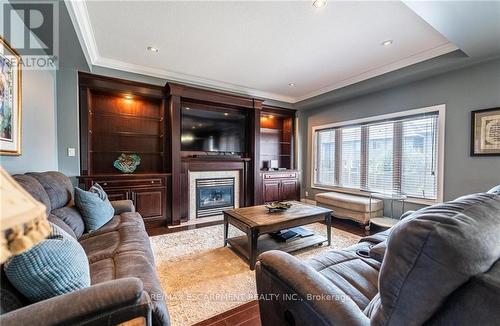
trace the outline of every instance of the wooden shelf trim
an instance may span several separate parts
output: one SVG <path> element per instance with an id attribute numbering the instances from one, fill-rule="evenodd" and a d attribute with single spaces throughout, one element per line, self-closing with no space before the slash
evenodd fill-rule
<path id="1" fill-rule="evenodd" d="M 135 132 L 122 132 L 94 131 L 93 134 L 108 135 L 122 136 L 131 137 L 140 137 L 159 138 L 164 138 L 163 134 L 160 135 L 156 134 L 151 134 Z"/>
<path id="2" fill-rule="evenodd" d="M 95 153 L 100 153 L 104 154 L 111 153 L 116 153 L 135 154 L 150 154 L 150 155 L 154 154 L 163 155 L 163 152 L 159 151 L 133 151 L 127 150 L 119 151 L 121 150 L 116 150 L 98 151 L 92 150 L 88 152 Z"/>
<path id="3" fill-rule="evenodd" d="M 95 110 L 91 112 L 90 112 L 93 116 L 110 117 L 115 117 L 127 119 L 147 120 L 151 120 L 160 122 L 164 120 L 161 117 L 145 116 L 129 114 L 125 114 L 119 113 L 121 114 L 105 113 L 96 113 Z"/>

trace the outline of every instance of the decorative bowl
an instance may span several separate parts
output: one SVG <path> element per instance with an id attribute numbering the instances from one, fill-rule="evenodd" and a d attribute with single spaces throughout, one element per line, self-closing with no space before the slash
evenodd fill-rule
<path id="1" fill-rule="evenodd" d="M 271 213 L 275 212 L 284 211 L 288 209 L 292 206 L 292 204 L 284 202 L 273 202 L 265 205 L 265 206 L 269 211 Z"/>
<path id="2" fill-rule="evenodd" d="M 124 173 L 133 173 L 141 162 L 141 158 L 136 154 L 126 154 L 122 153 L 114 162 L 113 166 L 121 172 Z"/>

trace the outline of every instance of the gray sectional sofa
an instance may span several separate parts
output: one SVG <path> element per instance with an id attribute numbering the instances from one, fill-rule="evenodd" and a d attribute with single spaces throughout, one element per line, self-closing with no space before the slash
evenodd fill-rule
<path id="1" fill-rule="evenodd" d="M 260 255 L 256 268 L 257 286 L 259 297 L 267 299 L 259 301 L 262 322 L 263 326 L 272 325 L 480 325 L 498 325 L 500 318 L 500 186 L 490 192 L 465 196 L 450 202 L 425 208 L 413 213 L 389 230 L 374 236 L 364 238 L 357 244 L 344 250 L 326 252 L 304 262 L 288 254 L 278 251 L 270 251 Z"/>
<path id="2" fill-rule="evenodd" d="M 84 249 L 90 264 L 91 287 L 35 303 L 31 303 L 12 287 L 2 273 L 1 313 L 0 325 L 112 325 L 134 320 L 149 325 L 169 325 L 169 317 L 164 296 L 156 273 L 154 259 L 149 240 L 142 218 L 135 210 L 132 202 L 127 200 L 111 202 L 115 209 L 115 216 L 100 229 L 86 234 L 82 217 L 73 204 L 73 187 L 69 178 L 58 172 L 44 172 L 13 176 L 26 190 L 47 207 L 48 219 L 77 239 Z"/>

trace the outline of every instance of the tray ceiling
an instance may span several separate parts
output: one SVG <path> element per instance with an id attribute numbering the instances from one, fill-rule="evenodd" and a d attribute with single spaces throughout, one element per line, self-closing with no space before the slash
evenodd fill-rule
<path id="1" fill-rule="evenodd" d="M 93 65 L 128 71 L 208 87 L 293 103 L 454 51 L 458 48 L 401 2 L 329 2 L 327 6 L 319 9 L 312 6 L 312 1 L 275 2 L 265 1 L 246 2 L 240 1 L 184 1 L 180 2 L 162 1 L 72 1 L 67 3 L 76 29 L 89 61 Z M 157 53 L 146 50 L 150 46 L 160 49 Z M 394 41 L 389 46 L 381 45 L 388 40 Z"/>

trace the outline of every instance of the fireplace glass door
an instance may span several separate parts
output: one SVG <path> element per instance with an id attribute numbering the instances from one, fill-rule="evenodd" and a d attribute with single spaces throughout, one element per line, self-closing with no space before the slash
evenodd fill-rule
<path id="1" fill-rule="evenodd" d="M 234 178 L 219 178 L 215 179 L 196 179 L 196 217 L 204 217 L 216 215 L 220 215 L 225 210 L 234 208 Z"/>

